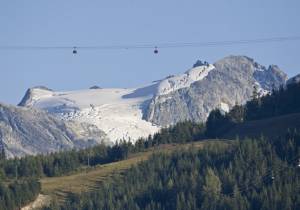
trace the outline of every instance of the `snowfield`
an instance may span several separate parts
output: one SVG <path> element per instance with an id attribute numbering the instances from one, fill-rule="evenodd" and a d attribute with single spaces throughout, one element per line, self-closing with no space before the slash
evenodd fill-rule
<path id="1" fill-rule="evenodd" d="M 153 125 L 151 123 L 143 120 L 143 107 L 147 100 L 152 99 L 152 94 L 142 95 L 136 97 L 130 96 L 137 89 L 89 89 L 85 90 L 64 92 L 57 92 L 47 93 L 39 98 L 41 99 L 36 99 L 31 103 L 34 107 L 46 110 L 49 112 L 54 114 L 64 120 L 73 120 L 93 124 L 105 132 L 113 142 L 123 139 L 129 140 L 127 139 L 135 140 L 140 137 L 145 137 L 158 131 L 160 127 Z M 35 89 L 32 91 L 35 96 Z M 40 94 L 40 90 L 36 91 Z"/>
<path id="2" fill-rule="evenodd" d="M 167 94 L 179 89 L 188 87 L 193 83 L 206 77 L 209 72 L 214 69 L 214 65 L 203 65 L 191 69 L 180 75 L 170 76 L 162 80 L 157 81 L 144 87 L 128 89 L 117 89 L 113 88 L 103 89 L 100 88 L 74 91 L 60 92 L 53 91 L 49 89 L 39 87 L 30 89 L 30 93 L 25 99 L 24 106 L 32 106 L 37 108 L 46 110 L 64 120 L 73 120 L 93 124 L 106 133 L 111 141 L 115 142 L 122 139 L 134 141 L 141 137 L 146 137 L 159 131 L 160 127 L 144 120 L 143 115 L 148 104 L 153 97 Z"/>

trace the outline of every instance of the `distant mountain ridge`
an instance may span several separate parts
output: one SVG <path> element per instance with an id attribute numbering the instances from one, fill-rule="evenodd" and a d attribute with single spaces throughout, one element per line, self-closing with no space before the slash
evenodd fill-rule
<path id="1" fill-rule="evenodd" d="M 251 98 L 255 85 L 260 95 L 266 94 L 273 89 L 285 84 L 288 76 L 275 65 L 270 65 L 268 68 L 259 64 L 249 57 L 243 56 L 229 56 L 220 60 L 213 64 L 198 61 L 192 68 L 180 75 L 172 75 L 144 86 L 137 88 L 125 89 L 115 89 L 99 88 L 75 91 L 59 92 L 51 90 L 47 88 L 32 88 L 28 90 L 19 105 L 21 106 L 32 107 L 45 110 L 49 113 L 65 121 L 74 120 L 72 121 L 83 122 L 95 125 L 106 133 L 112 143 L 120 139 L 127 139 L 135 140 L 141 137 L 145 137 L 156 132 L 162 127 L 177 123 L 178 121 L 190 120 L 198 122 L 205 121 L 209 113 L 212 109 L 219 108 L 226 112 L 236 103 L 242 104 Z"/>

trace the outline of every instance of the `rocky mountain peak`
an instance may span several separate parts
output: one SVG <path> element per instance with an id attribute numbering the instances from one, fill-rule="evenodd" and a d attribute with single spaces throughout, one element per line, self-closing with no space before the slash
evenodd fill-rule
<path id="1" fill-rule="evenodd" d="M 201 60 L 197 60 L 195 64 L 194 63 L 193 68 L 201 66 L 207 66 L 210 64 L 206 61 L 202 62 Z"/>
<path id="2" fill-rule="evenodd" d="M 24 96 L 18 105 L 19 106 L 32 106 L 37 99 L 44 95 L 47 96 L 51 95 L 53 94 L 53 90 L 48 88 L 44 86 L 36 86 L 28 89 L 27 90 Z"/>
<path id="3" fill-rule="evenodd" d="M 158 96 L 149 103 L 149 107 L 146 119 L 156 124 L 166 126 L 177 122 L 186 120 L 201 121 L 205 121 L 210 111 L 216 108 L 220 108 L 225 111 L 228 110 L 237 103 L 242 104 L 249 100 L 252 95 L 254 86 L 257 87 L 262 96 L 273 89 L 285 84 L 287 78 L 286 74 L 275 65 L 271 65 L 268 68 L 258 63 L 252 58 L 245 56 L 237 56 L 231 55 L 218 61 L 213 64 L 213 70 L 209 71 L 205 76 L 189 85 L 189 87 L 178 89 L 163 95 Z"/>

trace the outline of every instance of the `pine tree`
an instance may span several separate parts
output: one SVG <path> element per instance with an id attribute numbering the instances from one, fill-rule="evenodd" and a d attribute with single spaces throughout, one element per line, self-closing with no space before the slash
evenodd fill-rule
<path id="1" fill-rule="evenodd" d="M 0 160 L 2 160 L 6 159 L 6 155 L 4 146 L 3 141 L 4 140 L 0 139 Z"/>
<path id="2" fill-rule="evenodd" d="M 219 197 L 221 190 L 221 182 L 219 178 L 214 172 L 211 168 L 208 168 L 206 172 L 206 174 L 204 180 L 205 180 L 204 183 L 203 190 L 206 194 L 207 195 L 211 198 L 213 198 L 217 199 Z"/>
<path id="3" fill-rule="evenodd" d="M 230 119 L 230 121 L 234 122 L 235 123 L 242 123 L 244 121 L 245 115 L 245 110 L 244 106 L 240 106 L 236 104 L 230 111 L 228 114 L 228 115 Z"/>
<path id="4" fill-rule="evenodd" d="M 258 88 L 255 84 L 255 86 L 253 86 L 252 99 L 254 101 L 258 99 L 259 97 Z"/>

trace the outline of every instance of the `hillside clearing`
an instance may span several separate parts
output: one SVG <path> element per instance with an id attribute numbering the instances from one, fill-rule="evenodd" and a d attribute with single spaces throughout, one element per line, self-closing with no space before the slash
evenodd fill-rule
<path id="1" fill-rule="evenodd" d="M 191 148 L 196 148 L 200 149 L 205 145 L 220 143 L 224 144 L 224 146 L 229 146 L 231 141 L 217 140 L 208 140 L 206 141 L 196 142 L 185 144 L 175 144 L 161 145 L 158 147 L 149 149 L 148 151 L 138 153 L 131 155 L 128 159 L 120 161 L 88 168 L 83 168 L 81 172 L 75 174 L 59 177 L 43 178 L 40 180 L 42 187 L 41 193 L 45 195 L 49 195 L 55 199 L 59 202 L 63 202 L 68 194 L 79 194 L 84 192 L 91 191 L 98 188 L 103 181 L 107 181 L 111 178 L 115 176 L 120 176 L 125 170 L 138 163 L 146 160 L 153 154 L 159 152 L 171 152 L 179 149 L 181 150 Z"/>

